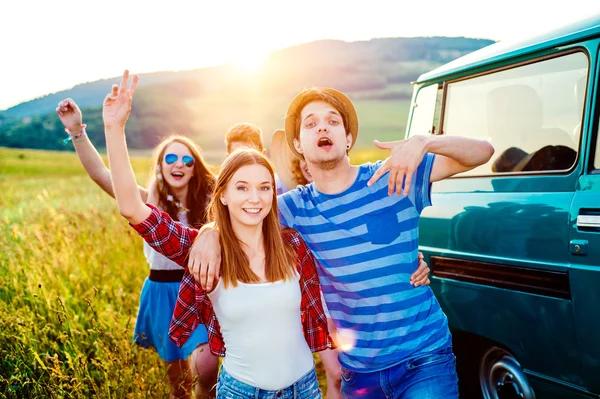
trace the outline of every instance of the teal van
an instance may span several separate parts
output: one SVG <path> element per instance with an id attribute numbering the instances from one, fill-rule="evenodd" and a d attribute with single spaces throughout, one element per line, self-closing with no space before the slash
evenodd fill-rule
<path id="1" fill-rule="evenodd" d="M 490 162 L 471 171 L 433 185 L 432 205 L 423 212 L 420 224 L 420 246 L 432 270 L 432 287 L 448 318 L 453 337 L 463 398 L 600 398 L 600 148 L 598 144 L 600 105 L 600 15 L 538 36 L 511 43 L 499 42 L 421 75 L 415 84 L 406 134 L 458 135 L 490 140 L 496 149 Z"/>

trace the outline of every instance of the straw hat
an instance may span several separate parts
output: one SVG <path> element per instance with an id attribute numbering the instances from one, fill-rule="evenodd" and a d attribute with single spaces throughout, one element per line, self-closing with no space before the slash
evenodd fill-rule
<path id="1" fill-rule="evenodd" d="M 291 162 L 294 156 L 286 141 L 285 131 L 282 129 L 277 129 L 272 135 L 270 147 L 270 157 L 275 167 L 275 170 L 281 181 L 288 189 L 294 189 L 298 184 L 293 178 L 291 172 Z"/>
<path id="2" fill-rule="evenodd" d="M 285 121 L 285 134 L 288 145 L 293 154 L 304 161 L 304 156 L 295 149 L 293 140 L 295 136 L 296 124 L 297 119 L 301 110 L 300 106 L 305 107 L 304 101 L 307 95 L 322 92 L 334 97 L 344 105 L 347 115 L 346 127 L 346 132 L 352 134 L 352 142 L 350 150 L 356 142 L 359 127 L 357 114 L 354 105 L 348 97 L 340 91 L 330 88 L 313 88 L 301 92 L 293 99 L 288 108 Z"/>

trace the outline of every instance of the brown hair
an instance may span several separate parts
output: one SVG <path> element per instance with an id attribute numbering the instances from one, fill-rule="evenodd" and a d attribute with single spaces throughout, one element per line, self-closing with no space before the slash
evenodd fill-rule
<path id="1" fill-rule="evenodd" d="M 207 220 L 207 205 L 209 201 L 209 195 L 213 191 L 215 184 L 215 177 L 201 155 L 199 147 L 189 138 L 182 136 L 171 136 L 164 139 L 156 148 L 151 176 L 155 177 L 158 170 L 162 175 L 162 163 L 167 147 L 172 143 L 177 142 L 186 146 L 194 158 L 193 175 L 190 179 L 188 185 L 188 191 L 186 201 L 189 211 L 187 216 L 188 222 L 191 227 L 200 228 Z M 169 195 L 175 197 L 169 186 L 163 178 L 156 181 L 156 192 L 158 200 L 157 206 L 166 212 L 175 220 L 179 220 L 178 215 L 178 209 L 174 202 L 167 199 Z"/>
<path id="2" fill-rule="evenodd" d="M 295 115 L 288 115 L 295 119 L 295 125 L 294 138 L 299 138 L 301 119 L 300 115 L 304 107 L 311 102 L 320 101 L 328 103 L 340 113 L 347 134 L 351 134 L 347 130 L 349 125 L 348 122 L 348 112 L 343 102 L 328 92 L 320 88 L 304 89 L 298 96 L 302 96 L 300 102 L 296 109 L 297 110 Z"/>
<path id="3" fill-rule="evenodd" d="M 230 128 L 225 135 L 225 142 L 228 155 L 231 151 L 231 144 L 234 142 L 242 142 L 248 144 L 249 147 L 255 148 L 259 151 L 263 151 L 264 147 L 263 142 L 263 137 L 261 129 L 257 126 L 250 123 L 238 123 Z"/>
<path id="4" fill-rule="evenodd" d="M 221 269 L 221 277 L 225 287 L 232 285 L 236 288 L 237 282 L 250 283 L 260 282 L 259 278 L 250 268 L 249 260 L 242 248 L 242 246 L 233 229 L 228 208 L 219 200 L 225 191 L 227 186 L 235 172 L 245 165 L 263 165 L 269 172 L 274 183 L 274 169 L 270 161 L 261 153 L 254 149 L 241 148 L 236 150 L 225 159 L 221 167 L 213 194 L 210 206 L 210 215 L 220 233 L 221 256 L 222 260 Z M 291 278 L 295 270 L 295 251 L 283 242 L 278 215 L 276 189 L 272 187 L 273 201 L 271 209 L 263 221 L 262 230 L 265 255 L 265 274 L 267 281 L 272 282 Z"/>
<path id="5" fill-rule="evenodd" d="M 290 162 L 290 171 L 291 177 L 297 185 L 305 185 L 309 184 L 309 182 L 304 176 L 301 169 L 300 163 L 300 159 L 294 156 L 292 156 Z"/>

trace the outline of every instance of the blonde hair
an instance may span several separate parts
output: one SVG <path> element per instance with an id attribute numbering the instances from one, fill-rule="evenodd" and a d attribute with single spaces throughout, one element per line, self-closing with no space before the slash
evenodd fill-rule
<path id="1" fill-rule="evenodd" d="M 227 186 L 235 172 L 245 165 L 263 165 L 269 172 L 274 182 L 274 169 L 270 161 L 261 153 L 255 149 L 241 148 L 231 153 L 224 161 L 217 179 L 210 206 L 210 214 L 220 233 L 220 240 L 222 260 L 221 269 L 221 278 L 226 288 L 230 285 L 236 287 L 238 282 L 249 283 L 261 282 L 259 278 L 251 269 L 249 260 L 242 248 L 242 246 L 233 229 L 228 208 L 219 200 L 225 191 Z M 267 281 L 272 282 L 289 279 L 294 275 L 295 267 L 295 251 L 283 242 L 278 215 L 276 191 L 273 186 L 273 204 L 270 211 L 263 221 L 262 230 L 265 255 L 265 274 Z"/>
<path id="2" fill-rule="evenodd" d="M 300 159 L 292 155 L 290 162 L 290 171 L 291 177 L 294 181 L 296 185 L 306 185 L 310 182 L 307 180 L 302 172 L 300 164 Z"/>

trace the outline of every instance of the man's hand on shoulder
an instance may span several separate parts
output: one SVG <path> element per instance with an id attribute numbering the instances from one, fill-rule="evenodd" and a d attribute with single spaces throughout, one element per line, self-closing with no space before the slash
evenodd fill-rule
<path id="1" fill-rule="evenodd" d="M 201 228 L 199 233 L 193 244 L 189 254 L 188 268 L 193 277 L 199 282 L 204 290 L 211 292 L 215 287 L 220 275 L 221 255 L 221 248 L 219 240 L 219 233 L 212 223 L 206 225 Z"/>

